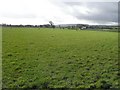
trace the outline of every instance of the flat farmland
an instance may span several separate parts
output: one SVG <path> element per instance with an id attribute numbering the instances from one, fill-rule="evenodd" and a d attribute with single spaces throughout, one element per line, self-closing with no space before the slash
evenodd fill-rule
<path id="1" fill-rule="evenodd" d="M 2 78 L 3 84 L 3 88 L 31 88 L 35 89 L 40 88 L 106 88 L 104 89 L 113 88 L 118 88 L 118 82 L 119 78 L 118 77 L 119 73 L 117 72 L 120 70 L 118 67 L 118 33 L 116 32 L 111 32 L 93 31 L 83 30 L 75 31 L 77 30 L 60 29 L 38 28 L 17 28 L 9 27 L 11 28 L 6 27 L 8 28 L 3 28 L 2 33 L 2 46 L 3 50 L 2 71 L 3 75 Z"/>

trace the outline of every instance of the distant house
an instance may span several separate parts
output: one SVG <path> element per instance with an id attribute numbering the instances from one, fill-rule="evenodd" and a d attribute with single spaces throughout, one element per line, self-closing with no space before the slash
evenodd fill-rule
<path id="1" fill-rule="evenodd" d="M 74 29 L 78 29 L 78 28 L 82 30 L 84 29 L 88 29 L 86 28 L 90 25 L 86 24 L 62 24 L 58 26 L 62 28 L 65 27 L 63 28 Z"/>
<path id="2" fill-rule="evenodd" d="M 82 30 L 84 29 L 88 29 L 86 28 L 90 25 L 86 24 L 77 24 L 76 26 Z"/>
<path id="3" fill-rule="evenodd" d="M 81 30 L 86 29 L 88 28 L 86 26 L 82 26 L 81 29 Z"/>

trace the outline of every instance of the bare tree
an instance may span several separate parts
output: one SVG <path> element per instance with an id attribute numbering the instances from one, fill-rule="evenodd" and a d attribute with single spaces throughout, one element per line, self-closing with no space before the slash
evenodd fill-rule
<path id="1" fill-rule="evenodd" d="M 54 23 L 51 21 L 49 21 L 49 22 L 52 27 Z"/>
<path id="2" fill-rule="evenodd" d="M 55 26 L 53 22 L 51 21 L 49 21 L 50 24 L 52 28 L 55 28 Z"/>

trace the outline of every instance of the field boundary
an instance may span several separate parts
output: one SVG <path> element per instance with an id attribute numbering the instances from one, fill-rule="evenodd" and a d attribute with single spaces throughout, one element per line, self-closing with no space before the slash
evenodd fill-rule
<path id="1" fill-rule="evenodd" d="M 0 26 L 0 89 L 2 89 L 2 26 Z"/>

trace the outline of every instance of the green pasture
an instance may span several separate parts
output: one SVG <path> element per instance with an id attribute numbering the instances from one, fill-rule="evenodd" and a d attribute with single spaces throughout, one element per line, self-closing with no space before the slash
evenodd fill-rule
<path id="1" fill-rule="evenodd" d="M 77 30 L 59 29 L 37 28 L 19 28 L 7 27 L 2 29 L 2 74 L 3 88 L 31 88 L 35 89 L 40 88 L 106 88 L 118 88 L 118 79 L 119 81 L 118 75 L 119 75 L 118 71 L 120 70 L 118 67 L 118 33 L 116 32 L 109 32 L 95 31 L 81 30 L 75 31 Z"/>

